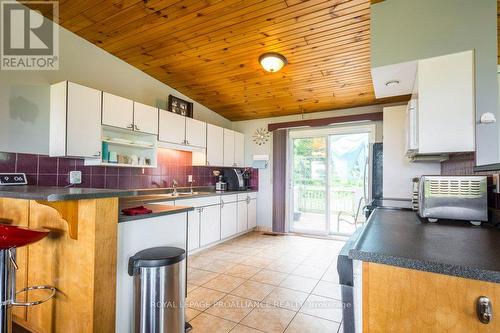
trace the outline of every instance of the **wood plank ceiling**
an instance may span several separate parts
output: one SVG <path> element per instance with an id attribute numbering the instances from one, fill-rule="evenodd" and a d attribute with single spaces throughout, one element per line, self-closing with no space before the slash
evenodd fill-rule
<path id="1" fill-rule="evenodd" d="M 95 0 L 81 1 L 61 0 L 59 23 L 64 27 L 233 121 L 337 109 L 394 101 L 406 100 L 407 97 L 379 100 L 375 99 L 370 72 L 370 0 L 140 0 Z M 266 73 L 258 63 L 258 56 L 269 51 L 282 53 L 290 63 L 278 73 Z"/>

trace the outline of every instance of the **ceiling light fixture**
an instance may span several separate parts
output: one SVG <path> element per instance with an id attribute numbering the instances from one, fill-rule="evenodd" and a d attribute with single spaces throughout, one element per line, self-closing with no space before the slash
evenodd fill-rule
<path id="1" fill-rule="evenodd" d="M 388 81 L 384 84 L 388 87 L 392 87 L 396 86 L 400 84 L 400 81 L 398 80 L 391 80 L 389 81 Z"/>
<path id="2" fill-rule="evenodd" d="M 270 53 L 265 53 L 260 56 L 259 58 L 259 62 L 264 69 L 265 70 L 269 72 L 276 72 L 280 70 L 283 66 L 287 64 L 287 59 L 282 55 L 278 53 L 272 52 L 268 52 Z"/>

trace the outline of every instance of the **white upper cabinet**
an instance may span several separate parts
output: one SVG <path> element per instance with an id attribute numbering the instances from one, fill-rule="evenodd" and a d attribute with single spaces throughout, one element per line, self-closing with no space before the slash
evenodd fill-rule
<path id="1" fill-rule="evenodd" d="M 102 122 L 103 125 L 113 126 L 115 127 L 133 130 L 134 128 L 133 124 L 134 102 L 131 100 L 118 96 L 103 92 Z"/>
<path id="2" fill-rule="evenodd" d="M 224 152 L 223 166 L 227 167 L 231 167 L 235 166 L 235 152 L 234 154 L 235 146 L 235 136 L 234 131 L 228 129 L 224 129 L 223 150 L 224 148 L 223 154 Z"/>
<path id="3" fill-rule="evenodd" d="M 160 110 L 159 123 L 159 133 L 158 140 L 173 145 L 173 149 L 184 149 L 180 146 L 192 147 L 197 149 L 201 148 L 204 149 L 207 145 L 207 124 L 204 122 L 163 110 Z"/>
<path id="4" fill-rule="evenodd" d="M 245 165 L 245 153 L 244 155 L 245 147 L 245 138 L 243 134 L 242 133 L 234 132 L 234 160 L 235 166 L 240 167 L 246 166 Z"/>
<path id="5" fill-rule="evenodd" d="M 152 134 L 158 134 L 158 108 L 143 104 L 142 103 L 134 102 L 134 112 L 133 116 L 134 130 L 137 131 Z"/>
<path id="6" fill-rule="evenodd" d="M 95 158 L 101 156 L 101 91 L 70 82 L 66 81 L 52 85 L 50 89 L 50 129 L 49 150 L 50 156 L 61 156 L 88 157 Z"/>
<path id="7" fill-rule="evenodd" d="M 159 110 L 159 134 L 158 138 L 160 142 L 161 141 L 179 145 L 184 145 L 186 140 L 185 135 L 185 125 L 186 117 L 170 112 L 163 110 Z"/>
<path id="8" fill-rule="evenodd" d="M 207 123 L 194 119 L 186 117 L 185 119 L 186 123 L 185 135 L 186 143 L 187 145 L 197 147 L 206 148 Z"/>
<path id="9" fill-rule="evenodd" d="M 224 147 L 223 140 L 224 142 L 224 129 L 215 125 L 207 124 L 207 137 L 206 160 L 206 164 L 214 166 L 222 166 L 224 161 L 224 155 L 223 151 Z"/>
<path id="10" fill-rule="evenodd" d="M 467 51 L 459 53 L 421 60 L 418 63 L 418 68 L 416 85 L 417 89 L 414 95 L 417 101 L 418 125 L 418 154 L 429 154 L 459 152 L 470 152 L 475 150 L 475 106 L 474 51 Z"/>

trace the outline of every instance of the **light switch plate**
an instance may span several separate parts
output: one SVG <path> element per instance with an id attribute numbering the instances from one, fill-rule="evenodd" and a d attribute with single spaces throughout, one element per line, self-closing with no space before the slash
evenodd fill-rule
<path id="1" fill-rule="evenodd" d="M 82 175 L 81 171 L 70 171 L 69 176 L 69 180 L 70 184 L 81 184 L 82 180 Z"/>

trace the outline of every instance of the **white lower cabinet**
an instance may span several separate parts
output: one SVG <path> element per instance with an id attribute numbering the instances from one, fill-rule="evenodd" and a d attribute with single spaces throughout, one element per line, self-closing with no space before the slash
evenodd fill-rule
<path id="1" fill-rule="evenodd" d="M 188 251 L 191 251 L 200 247 L 200 213 L 197 208 L 195 210 L 188 212 L 188 241 L 187 248 L 188 246 Z"/>
<path id="2" fill-rule="evenodd" d="M 250 199 L 248 202 L 248 229 L 251 229 L 256 227 L 257 225 L 257 200 L 255 199 Z"/>
<path id="3" fill-rule="evenodd" d="M 221 196 L 221 239 L 225 239 L 234 235 L 238 232 L 237 221 L 238 223 L 238 215 L 237 211 L 238 205 L 236 201 L 237 199 L 236 195 L 230 196 Z"/>
<path id="4" fill-rule="evenodd" d="M 220 205 L 215 205 L 217 206 L 200 207 L 201 212 L 200 215 L 200 246 L 204 246 L 215 242 L 220 240 L 220 230 L 221 214 Z"/>
<path id="5" fill-rule="evenodd" d="M 248 209 L 247 205 L 248 206 L 246 201 L 238 201 L 237 205 L 238 215 L 238 219 L 237 232 L 240 233 L 246 231 L 248 228 L 248 214 L 247 216 Z"/>
<path id="6" fill-rule="evenodd" d="M 180 199 L 175 201 L 157 202 L 157 204 L 193 207 L 195 209 L 187 213 L 188 224 L 187 247 L 189 251 L 197 250 L 246 231 L 255 228 L 257 224 L 256 217 L 256 193 L 243 193 L 239 194 L 216 195 L 204 197 Z"/>

